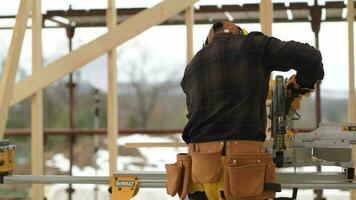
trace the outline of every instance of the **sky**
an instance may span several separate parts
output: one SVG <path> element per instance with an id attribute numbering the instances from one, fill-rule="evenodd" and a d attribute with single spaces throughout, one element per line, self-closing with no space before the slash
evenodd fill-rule
<path id="1" fill-rule="evenodd" d="M 53 10 L 68 9 L 69 5 L 71 5 L 73 9 L 91 9 L 95 8 L 99 9 L 102 8 L 106 8 L 107 0 L 86 0 L 84 5 L 82 0 L 42 0 L 42 9 L 44 13 L 47 10 Z M 162 0 L 116 0 L 116 4 L 118 8 L 144 7 L 151 7 Z M 258 0 L 201 0 L 195 4 L 195 6 L 212 4 L 214 5 L 233 4 L 256 3 L 260 1 Z M 10 1 L 6 1 L 6 5 L 2 5 L 2 9 L 0 11 L 0 15 L 8 15 L 15 14 L 18 8 L 18 3 L 19 5 L 20 0 L 12 0 Z M 313 5 L 314 0 L 273 0 L 273 2 L 284 2 L 288 4 L 290 2 L 308 2 L 309 5 Z M 321 5 L 330 0 L 318 0 Z"/>
<path id="2" fill-rule="evenodd" d="M 163 81 L 170 78 L 178 79 L 182 76 L 186 63 L 186 30 L 185 26 L 156 26 L 149 29 L 143 33 L 118 47 L 118 60 L 117 62 L 119 73 L 118 77 L 121 83 L 128 80 L 127 70 L 133 64 L 144 66 L 143 72 L 146 74 L 149 81 Z M 348 47 L 347 26 L 346 22 L 339 22 L 337 23 L 330 22 L 326 23 L 322 23 L 320 34 L 320 49 L 322 53 L 325 72 L 325 77 L 322 86 L 322 90 L 345 91 L 348 89 Z M 43 47 L 44 63 L 47 64 L 64 55 L 68 52 L 68 47 L 65 31 L 62 29 L 43 29 Z M 309 23 L 273 23 L 273 36 L 285 40 L 293 40 L 314 45 L 314 37 Z M 102 56 L 82 68 L 76 76 L 82 80 L 87 81 L 95 87 L 106 90 L 107 86 L 106 56 Z M 59 1 L 47 0 L 43 0 L 42 11 L 57 9 L 67 9 L 70 3 L 74 9 L 84 9 L 105 8 L 107 2 L 103 0 L 86 0 L 85 4 L 80 0 L 63 0 Z M 81 28 L 76 30 L 73 44 L 75 48 L 92 40 L 106 32 L 106 28 Z M 20 66 L 27 72 L 31 72 L 31 32 L 27 31 L 23 48 L 20 60 Z M 205 39 L 210 25 L 194 25 L 194 53 L 200 50 Z M 117 2 L 117 7 L 121 8 L 126 7 L 136 7 L 153 6 L 159 0 L 121 0 Z M 12 30 L 0 30 L 0 58 L 5 56 L 11 39 Z M 0 15 L 15 14 L 20 0 L 14 0 L 12 1 L 7 1 L 6 5 L 0 7 Z M 237 1 L 229 0 L 221 1 L 203 0 L 194 6 L 205 4 L 216 4 L 216 2 L 227 4 L 236 4 Z M 260 24 L 242 24 L 241 26 L 249 31 L 260 31 Z M 142 63 L 141 56 L 147 54 L 150 59 L 146 63 Z M 259 1 L 246 0 L 237 2 L 241 3 L 255 3 Z M 298 0 L 293 1 L 283 1 L 286 2 L 298 2 Z M 321 5 L 326 1 L 319 1 Z M 314 0 L 309 1 L 310 6 Z M 288 73 L 287 76 L 291 75 L 293 73 Z"/>

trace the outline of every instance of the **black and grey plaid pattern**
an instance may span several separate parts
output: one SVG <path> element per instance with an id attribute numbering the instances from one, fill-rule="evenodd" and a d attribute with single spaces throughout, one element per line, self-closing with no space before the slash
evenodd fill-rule
<path id="1" fill-rule="evenodd" d="M 181 84 L 182 88 L 186 95 L 188 112 L 187 116 L 189 120 L 183 132 L 183 140 L 188 143 L 192 143 L 225 140 L 265 140 L 266 114 L 265 103 L 267 96 L 270 73 L 274 70 L 285 71 L 292 69 L 297 71 L 297 82 L 304 87 L 313 87 L 316 81 L 322 79 L 324 74 L 319 51 L 309 45 L 292 41 L 284 42 L 272 37 L 268 37 L 258 32 L 253 32 L 245 36 L 241 35 L 223 34 L 216 35 L 211 43 L 198 52 L 186 68 Z"/>

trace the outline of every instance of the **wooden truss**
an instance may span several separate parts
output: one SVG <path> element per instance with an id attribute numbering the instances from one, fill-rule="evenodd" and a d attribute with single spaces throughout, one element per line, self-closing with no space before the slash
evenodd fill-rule
<path id="1" fill-rule="evenodd" d="M 4 68 L 0 85 L 0 139 L 3 139 L 9 108 L 15 104 L 27 98 L 32 98 L 31 111 L 31 129 L 32 135 L 31 139 L 32 175 L 43 175 L 43 97 L 42 90 L 54 82 L 71 73 L 103 54 L 108 53 L 108 110 L 113 111 L 108 113 L 108 146 L 110 157 L 109 161 L 110 165 L 110 175 L 116 171 L 116 161 L 118 153 L 117 143 L 118 121 L 118 115 L 117 96 L 116 47 L 153 26 L 161 23 L 170 18 L 184 11 L 188 8 L 189 12 L 186 17 L 189 29 L 186 33 L 189 37 L 188 47 L 192 49 L 192 36 L 193 18 L 192 5 L 199 0 L 165 0 L 153 7 L 145 10 L 130 18 L 116 26 L 116 11 L 115 0 L 108 0 L 107 17 L 107 22 L 108 32 L 100 36 L 94 40 L 82 46 L 68 54 L 43 67 L 42 61 L 41 32 L 42 27 L 41 0 L 21 0 L 17 16 L 10 47 Z M 31 12 L 32 7 L 32 19 L 33 43 L 32 62 L 33 74 L 16 84 L 15 79 L 28 18 Z M 43 199 L 43 186 L 34 184 L 33 187 L 33 199 Z M 189 49 L 189 60 L 193 51 Z"/>
<path id="2" fill-rule="evenodd" d="M 66 55 L 43 67 L 42 61 L 41 32 L 42 27 L 41 0 L 21 0 L 17 15 L 10 46 L 0 82 L 0 139 L 3 139 L 9 108 L 19 102 L 27 98 L 31 98 L 32 102 L 31 107 L 31 136 L 32 175 L 43 175 L 43 97 L 42 90 L 54 82 L 73 72 L 101 55 L 108 53 L 108 110 L 117 111 L 117 92 L 116 59 L 115 48 L 151 27 L 161 23 L 174 16 L 185 11 L 185 20 L 187 27 L 187 60 L 189 61 L 193 56 L 193 38 L 194 10 L 192 5 L 199 0 L 165 0 L 153 7 L 142 11 L 136 15 L 126 20 L 120 24 L 116 26 L 116 11 L 115 0 L 108 0 L 107 17 L 107 22 L 108 32 L 104 34 Z M 33 43 L 32 62 L 33 74 L 16 84 L 15 79 L 28 18 L 31 13 L 32 9 L 32 35 Z M 348 0 L 349 48 L 349 66 L 350 72 L 349 83 L 350 87 L 349 102 L 350 122 L 355 122 L 356 118 L 355 110 L 354 73 L 353 15 L 354 11 L 353 0 Z M 118 112 L 108 112 L 108 146 L 110 157 L 110 174 L 116 171 L 117 146 Z M 260 19 L 262 30 L 265 34 L 272 35 L 273 9 L 272 0 L 261 0 L 260 9 Z M 33 199 L 43 199 L 43 187 L 40 185 L 33 185 Z"/>

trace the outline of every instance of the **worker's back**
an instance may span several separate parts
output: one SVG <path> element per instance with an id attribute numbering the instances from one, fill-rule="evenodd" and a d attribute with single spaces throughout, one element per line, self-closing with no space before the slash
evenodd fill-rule
<path id="1" fill-rule="evenodd" d="M 228 200 L 237 199 L 267 199 L 274 198 L 276 192 L 280 190 L 279 185 L 275 183 L 275 168 L 271 154 L 263 150 L 261 141 L 265 141 L 266 115 L 265 103 L 267 96 L 269 79 L 271 71 L 287 71 L 294 68 L 298 73 L 289 80 L 288 86 L 296 88 L 307 88 L 308 91 L 314 88 L 314 84 L 324 76 L 320 52 L 309 45 L 293 41 L 284 42 L 276 38 L 266 36 L 259 32 L 255 32 L 248 34 L 241 28 L 230 22 L 214 22 L 205 43 L 205 47 L 197 53 L 187 67 L 181 85 L 187 97 L 188 122 L 183 132 L 183 140 L 188 144 L 188 154 L 178 154 L 176 163 L 166 164 L 167 178 L 167 192 L 173 196 L 178 193 L 182 200 L 187 194 L 190 199 Z"/>
<path id="2" fill-rule="evenodd" d="M 264 141 L 265 137 L 266 112 L 265 105 L 265 101 L 268 90 L 268 85 L 270 72 L 265 65 L 263 55 L 260 49 L 255 48 L 253 38 L 257 33 L 251 33 L 247 36 L 240 34 L 220 34 L 215 36 L 212 42 L 199 51 L 187 67 L 182 82 L 182 87 L 187 96 L 188 116 L 189 120 L 184 130 L 183 139 L 188 143 L 228 140 L 257 140 Z"/>

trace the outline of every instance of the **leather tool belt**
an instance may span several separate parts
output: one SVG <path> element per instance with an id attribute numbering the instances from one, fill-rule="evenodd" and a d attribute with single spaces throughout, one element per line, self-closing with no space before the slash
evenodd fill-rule
<path id="1" fill-rule="evenodd" d="M 177 154 L 177 162 L 172 164 L 166 164 L 167 180 L 167 193 L 174 197 L 178 192 L 179 198 L 184 199 L 188 193 L 190 183 L 196 184 L 217 183 L 222 175 L 224 179 L 224 193 L 227 200 L 247 200 L 270 199 L 275 197 L 275 192 L 280 191 L 280 185 L 275 183 L 275 167 L 271 153 L 262 152 L 262 142 L 254 141 L 218 141 L 216 142 L 194 143 L 189 144 L 189 154 Z M 221 157 L 225 155 L 225 160 L 223 168 L 221 164 Z"/>

